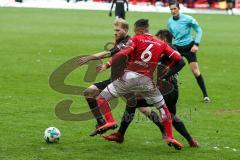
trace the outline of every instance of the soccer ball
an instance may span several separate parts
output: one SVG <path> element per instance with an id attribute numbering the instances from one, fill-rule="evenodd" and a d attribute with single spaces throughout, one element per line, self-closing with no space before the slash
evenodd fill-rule
<path id="1" fill-rule="evenodd" d="M 58 131 L 60 130 L 54 127 L 50 127 L 46 129 L 44 133 L 44 140 L 48 143 L 58 143 L 60 139 L 61 135 L 60 131 Z"/>

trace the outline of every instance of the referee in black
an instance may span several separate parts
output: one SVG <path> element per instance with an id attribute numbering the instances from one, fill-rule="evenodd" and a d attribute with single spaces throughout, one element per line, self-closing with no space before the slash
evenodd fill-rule
<path id="1" fill-rule="evenodd" d="M 111 8 L 109 14 L 109 16 L 112 16 L 112 11 L 114 4 L 116 4 L 115 11 L 115 16 L 116 18 L 120 18 L 125 19 L 125 10 L 124 5 L 126 2 L 127 8 L 127 12 L 128 10 L 128 1 L 126 0 L 113 0 L 112 3 Z"/>

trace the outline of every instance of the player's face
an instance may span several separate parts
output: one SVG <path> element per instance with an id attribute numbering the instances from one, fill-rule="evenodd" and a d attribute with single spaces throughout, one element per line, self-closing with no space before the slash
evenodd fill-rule
<path id="1" fill-rule="evenodd" d="M 179 8 L 175 5 L 170 5 L 170 7 L 169 7 L 172 15 L 175 17 L 177 17 L 179 14 Z"/>
<path id="2" fill-rule="evenodd" d="M 120 27 L 122 26 L 114 26 L 114 30 L 115 40 L 119 40 L 120 39 L 126 37 L 127 33 L 128 32 L 124 29 Z"/>
<path id="3" fill-rule="evenodd" d="M 143 29 L 141 29 L 137 28 L 134 24 L 134 32 L 136 35 L 139 34 L 143 34 L 144 33 Z"/>

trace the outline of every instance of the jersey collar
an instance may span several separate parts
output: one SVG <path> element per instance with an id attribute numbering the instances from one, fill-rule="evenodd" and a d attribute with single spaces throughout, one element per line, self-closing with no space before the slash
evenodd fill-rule
<path id="1" fill-rule="evenodd" d="M 179 13 L 178 17 L 172 17 L 174 21 L 175 20 L 176 21 L 180 19 L 181 14 Z"/>

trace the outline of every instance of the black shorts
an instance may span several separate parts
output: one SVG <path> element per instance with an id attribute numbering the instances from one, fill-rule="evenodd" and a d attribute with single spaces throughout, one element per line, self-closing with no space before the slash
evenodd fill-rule
<path id="1" fill-rule="evenodd" d="M 109 79 L 95 83 L 93 84 L 100 90 L 102 90 L 106 88 L 112 81 L 111 79 Z"/>
<path id="2" fill-rule="evenodd" d="M 192 42 L 189 44 L 184 46 L 180 46 L 174 45 L 174 46 L 181 55 L 182 56 L 186 58 L 188 62 L 189 63 L 193 62 L 197 62 L 197 58 L 196 53 L 191 52 L 191 49 L 194 44 L 194 42 Z"/>
<path id="3" fill-rule="evenodd" d="M 137 103 L 136 107 L 138 108 L 139 107 L 151 107 L 154 105 L 149 105 L 146 100 L 142 98 L 143 99 L 137 99 Z"/>

